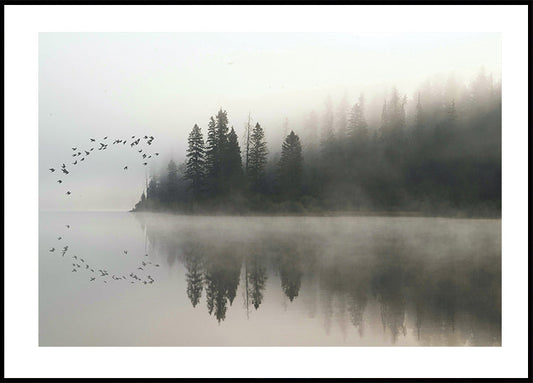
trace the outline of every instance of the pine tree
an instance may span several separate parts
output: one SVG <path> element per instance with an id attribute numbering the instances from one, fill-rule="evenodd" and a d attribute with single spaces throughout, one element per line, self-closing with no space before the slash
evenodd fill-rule
<path id="1" fill-rule="evenodd" d="M 215 194 L 215 180 L 218 173 L 217 162 L 216 164 L 217 152 L 216 123 L 214 118 L 211 115 L 208 125 L 207 139 L 205 153 L 205 167 L 206 185 L 210 193 L 211 194 Z"/>
<path id="2" fill-rule="evenodd" d="M 245 167 L 244 169 L 246 174 L 248 173 L 249 165 L 249 156 L 250 146 L 251 126 L 251 117 L 249 112 L 248 119 L 245 129 L 244 141 L 245 141 L 244 147 L 245 151 Z"/>
<path id="3" fill-rule="evenodd" d="M 262 188 L 264 180 L 265 166 L 266 166 L 268 150 L 264 137 L 264 132 L 259 123 L 256 123 L 251 135 L 249 159 L 248 179 L 252 190 L 257 192 Z"/>
<path id="4" fill-rule="evenodd" d="M 176 163 L 172 160 L 170 160 L 167 169 L 167 201 L 172 204 L 172 203 L 177 201 L 178 183 L 179 182 L 178 175 L 178 169 Z"/>
<path id="5" fill-rule="evenodd" d="M 279 184 L 282 194 L 290 198 L 296 198 L 301 195 L 302 187 L 302 179 L 303 161 L 301 144 L 298 136 L 292 131 L 286 138 L 282 145 L 281 157 L 278 166 Z"/>
<path id="6" fill-rule="evenodd" d="M 236 190 L 242 187 L 243 174 L 242 167 L 242 162 L 240 148 L 237 135 L 233 127 L 227 135 L 227 141 L 222 159 L 223 163 L 223 169 L 222 176 L 225 177 L 221 180 L 224 186 L 222 190 L 227 191 L 230 189 Z"/>
<path id="7" fill-rule="evenodd" d="M 150 178 L 150 181 L 147 188 L 147 194 L 146 198 L 153 201 L 159 199 L 159 190 L 157 178 L 155 175 Z"/>
<path id="8" fill-rule="evenodd" d="M 205 152 L 203 136 L 199 127 L 195 124 L 188 138 L 188 143 L 186 169 L 184 178 L 185 178 L 191 181 L 190 189 L 192 190 L 194 199 L 198 198 L 198 197 L 202 191 L 204 185 L 205 169 Z"/>
<path id="9" fill-rule="evenodd" d="M 227 180 L 225 179 L 227 175 L 227 165 L 225 161 L 227 154 L 228 132 L 228 123 L 227 112 L 220 109 L 215 118 L 211 117 L 208 128 L 206 159 L 207 187 L 211 197 L 216 197 L 225 193 L 227 186 Z"/>
<path id="10" fill-rule="evenodd" d="M 228 121 L 227 112 L 220 109 L 216 116 L 216 146 L 223 150 L 223 149 L 227 142 L 228 136 L 227 138 L 228 132 Z"/>
<path id="11" fill-rule="evenodd" d="M 353 107 L 350 114 L 349 123 L 347 131 L 347 136 L 352 142 L 356 141 L 363 141 L 367 139 L 368 135 L 368 126 L 364 114 L 364 100 L 363 95 L 361 95 L 358 102 Z"/>

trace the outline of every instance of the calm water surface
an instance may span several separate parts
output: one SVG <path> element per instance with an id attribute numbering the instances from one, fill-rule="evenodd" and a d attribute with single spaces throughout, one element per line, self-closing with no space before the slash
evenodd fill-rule
<path id="1" fill-rule="evenodd" d="M 41 346 L 501 346 L 501 221 L 427 218 L 353 217 L 195 217 L 147 213 L 73 212 L 71 213 L 40 213 L 39 337 Z"/>

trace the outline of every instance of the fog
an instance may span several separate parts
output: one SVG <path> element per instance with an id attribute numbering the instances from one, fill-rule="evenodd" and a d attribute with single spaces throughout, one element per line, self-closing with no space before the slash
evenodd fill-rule
<path id="1" fill-rule="evenodd" d="M 39 346 L 501 346 L 501 225 L 499 220 L 473 220 L 409 217 L 225 217 L 180 216 L 167 214 L 110 212 L 45 212 L 40 215 Z"/>
<path id="2" fill-rule="evenodd" d="M 407 113 L 414 108 L 417 89 L 428 80 L 453 78 L 459 85 L 469 81 L 482 69 L 499 80 L 501 72 L 501 53 L 500 34 L 427 33 L 423 34 L 229 33 L 40 33 L 39 38 L 39 142 L 40 210 L 91 210 L 106 209 L 129 210 L 134 206 L 145 186 L 146 177 L 165 168 L 172 157 L 178 164 L 183 162 L 189 133 L 195 123 L 205 132 L 209 118 L 221 108 L 228 112 L 229 126 L 233 126 L 241 140 L 249 116 L 263 127 L 271 156 L 278 152 L 285 128 L 300 133 L 310 112 L 322 113 L 328 96 L 336 109 L 343 99 L 351 106 L 365 93 L 369 126 L 379 120 L 383 99 L 394 86 L 407 96 Z M 110 146 L 108 151 L 96 151 L 57 184 L 57 173 L 50 174 L 49 168 L 58 168 L 65 162 L 71 169 L 73 147 L 87 150 L 91 147 L 89 138 L 129 139 L 132 135 L 156 137 L 149 151 L 161 153 L 145 167 L 128 145 Z M 72 190 L 72 195 L 66 198 L 65 190 Z"/>

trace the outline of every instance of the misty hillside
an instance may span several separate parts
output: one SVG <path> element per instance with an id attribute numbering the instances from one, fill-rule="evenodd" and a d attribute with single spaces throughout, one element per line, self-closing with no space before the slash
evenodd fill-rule
<path id="1" fill-rule="evenodd" d="M 134 210 L 169 210 L 190 213 L 262 213 L 395 212 L 423 214 L 480 215 L 499 216 L 501 211 L 501 84 L 482 71 L 468 83 L 461 83 L 451 76 L 446 81 L 426 81 L 410 99 L 397 88 L 392 88 L 382 101 L 379 116 L 375 109 L 368 112 L 364 93 L 355 100 L 342 99 L 336 106 L 327 96 L 322 112 L 309 111 L 299 127 L 285 119 L 281 128 L 283 141 L 278 148 L 267 142 L 269 127 L 262 126 L 260 121 L 247 123 L 243 132 L 237 132 L 230 122 L 231 112 L 221 109 L 209 118 L 207 126 L 202 129 L 199 122 L 193 126 L 189 136 L 185 162 L 170 161 L 165 171 L 152 175 L 146 189 Z"/>

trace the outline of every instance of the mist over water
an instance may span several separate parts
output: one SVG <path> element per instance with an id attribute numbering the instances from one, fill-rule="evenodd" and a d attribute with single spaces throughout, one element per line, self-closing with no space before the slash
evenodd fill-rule
<path id="1" fill-rule="evenodd" d="M 501 346 L 501 219 L 501 210 L 501 148 L 502 126 L 501 36 L 497 33 L 364 34 L 342 33 L 40 33 L 39 48 L 39 346 Z"/>
<path id="2" fill-rule="evenodd" d="M 196 346 L 201 345 L 312 346 L 497 346 L 501 344 L 501 221 L 401 217 L 210 217 L 139 213 L 40 213 L 39 342 L 41 346 Z M 93 274 L 81 268 L 72 273 L 74 255 L 90 264 L 106 270 L 108 275 L 89 280 Z M 59 249 L 68 244 L 68 251 L 63 255 L 48 250 L 53 246 Z M 154 283 L 142 284 L 148 274 Z M 152 262 L 137 271 L 141 262 Z M 128 277 L 132 270 L 139 280 Z M 113 279 L 124 274 L 127 279 Z"/>

